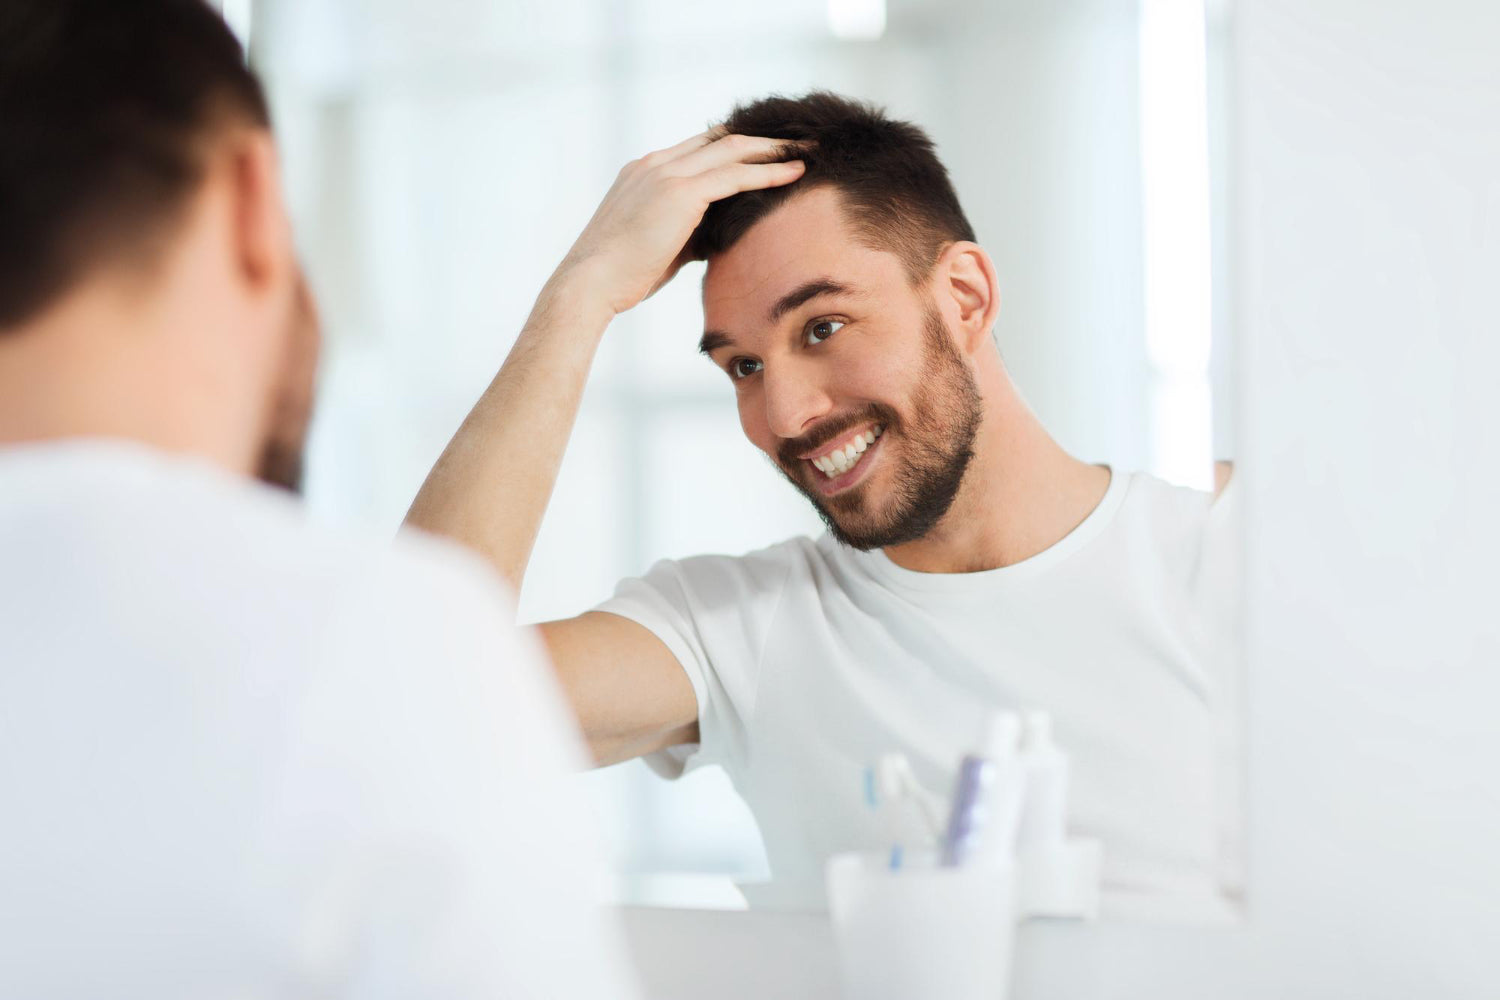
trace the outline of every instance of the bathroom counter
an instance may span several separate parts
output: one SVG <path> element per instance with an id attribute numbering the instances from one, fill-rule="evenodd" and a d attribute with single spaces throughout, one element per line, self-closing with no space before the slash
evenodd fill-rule
<path id="1" fill-rule="evenodd" d="M 769 997 L 803 1000 L 840 1000 L 832 929 L 825 914 L 625 907 L 622 911 L 629 948 L 640 972 L 647 1000 L 764 1000 Z M 1219 921 L 1217 926 L 1164 925 L 1153 921 L 1085 923 L 1035 920 L 1020 926 L 1011 1000 L 1073 1000 L 1140 995 L 1154 983 L 1187 978 L 1197 980 L 1205 996 L 1214 993 L 1213 982 L 1238 933 L 1234 921 Z M 1178 962 L 1169 975 L 1161 964 L 1165 957 L 1193 955 L 1196 974 Z"/>

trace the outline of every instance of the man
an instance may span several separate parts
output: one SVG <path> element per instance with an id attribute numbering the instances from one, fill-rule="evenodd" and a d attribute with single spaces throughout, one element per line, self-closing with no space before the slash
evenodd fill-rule
<path id="1" fill-rule="evenodd" d="M 380 541 L 314 526 L 289 493 L 248 479 L 293 485 L 310 407 L 318 332 L 288 228 L 265 101 L 231 33 L 200 0 L 8 0 L 0 14 L 0 803 L 0 995 L 8 997 L 240 997 L 259 996 L 634 997 L 615 931 L 593 902 L 600 861 L 563 775 L 583 760 L 567 712 L 531 640 L 509 626 L 509 597 L 489 569 L 456 547 L 412 536 Z"/>
<path id="2" fill-rule="evenodd" d="M 823 859 L 836 850 L 890 845 L 863 797 L 862 769 L 884 751 L 903 750 L 931 793 L 947 795 L 957 759 L 976 742 L 986 709 L 1032 706 L 1052 711 L 1062 745 L 1074 754 L 1073 830 L 1105 839 L 1107 883 L 1118 899 L 1216 896 L 1225 875 L 1221 827 L 1232 822 L 1229 791 L 1215 780 L 1228 687 L 1221 680 L 1218 617 L 1230 573 L 1212 525 L 1227 515 L 1211 496 L 1075 460 L 1050 438 L 1012 384 L 991 333 L 1000 306 L 993 262 L 978 243 L 930 141 L 918 128 L 832 94 L 765 99 L 737 109 L 719 129 L 630 163 L 543 292 L 510 357 L 434 469 L 413 507 L 409 521 L 466 541 L 519 585 L 595 349 L 610 319 L 660 287 L 686 258 L 705 258 L 703 353 L 732 380 L 744 433 L 818 509 L 829 531 L 746 555 L 663 562 L 594 611 L 541 629 L 598 762 L 647 755 L 668 774 L 711 762 L 724 765 L 759 821 L 780 899 L 794 905 L 818 900 Z M 765 189 L 734 194 L 735 182 L 760 170 Z"/>

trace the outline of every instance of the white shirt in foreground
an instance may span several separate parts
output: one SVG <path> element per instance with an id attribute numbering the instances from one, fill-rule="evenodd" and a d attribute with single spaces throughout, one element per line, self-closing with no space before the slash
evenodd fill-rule
<path id="1" fill-rule="evenodd" d="M 799 907 L 822 904 L 822 864 L 833 852 L 892 846 L 865 797 L 864 769 L 887 751 L 907 753 L 924 787 L 947 800 L 960 756 L 975 748 L 987 709 L 1037 707 L 1053 713 L 1057 740 L 1072 759 L 1071 830 L 1104 840 L 1106 906 L 1111 912 L 1197 913 L 1236 886 L 1238 841 L 1233 644 L 1238 541 L 1232 523 L 1233 489 L 1218 500 L 1144 475 L 1115 474 L 1100 505 L 1069 535 L 1037 556 L 1004 568 L 965 574 L 928 574 L 902 569 L 879 550 L 866 553 L 840 546 L 831 537 L 797 538 L 742 557 L 707 556 L 658 563 L 644 578 L 624 581 L 600 610 L 631 618 L 662 638 L 686 671 L 697 695 L 701 744 L 655 755 L 651 763 L 670 776 L 686 767 L 721 764 L 751 808 L 764 839 L 774 884 L 750 895 L 753 902 Z"/>
<path id="2" fill-rule="evenodd" d="M 508 626 L 509 596 L 477 560 L 433 539 L 344 537 L 311 523 L 292 499 L 201 466 L 121 444 L 80 442 L 0 451 L 0 997 L 254 998 L 259 997 L 588 998 L 636 996 L 616 929 L 594 899 L 603 882 L 599 852 L 567 774 L 584 760 L 571 720 L 530 636 Z"/>

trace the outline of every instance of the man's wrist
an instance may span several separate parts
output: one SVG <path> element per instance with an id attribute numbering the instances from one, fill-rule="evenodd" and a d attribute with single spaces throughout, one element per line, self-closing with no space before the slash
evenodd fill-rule
<path id="1" fill-rule="evenodd" d="M 578 260 L 565 260 L 551 276 L 539 295 L 533 314 L 533 322 L 542 321 L 550 325 L 562 323 L 601 334 L 616 315 L 616 310 L 608 297 L 605 286 L 590 259 Z"/>

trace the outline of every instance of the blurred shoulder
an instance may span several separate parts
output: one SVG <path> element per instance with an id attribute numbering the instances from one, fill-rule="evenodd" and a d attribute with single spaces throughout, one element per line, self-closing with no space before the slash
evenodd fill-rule
<path id="1" fill-rule="evenodd" d="M 317 516 L 300 497 L 194 459 L 114 440 L 74 440 L 0 449 L 0 534 L 18 555 L 67 566 L 73 572 L 131 585 L 137 598 L 183 596 L 201 603 L 269 616 L 295 617 L 302 621 L 337 604 L 391 598 L 390 615 L 409 607 L 480 603 L 508 609 L 511 599 L 502 581 L 479 558 L 451 543 L 406 531 L 390 534 Z"/>

